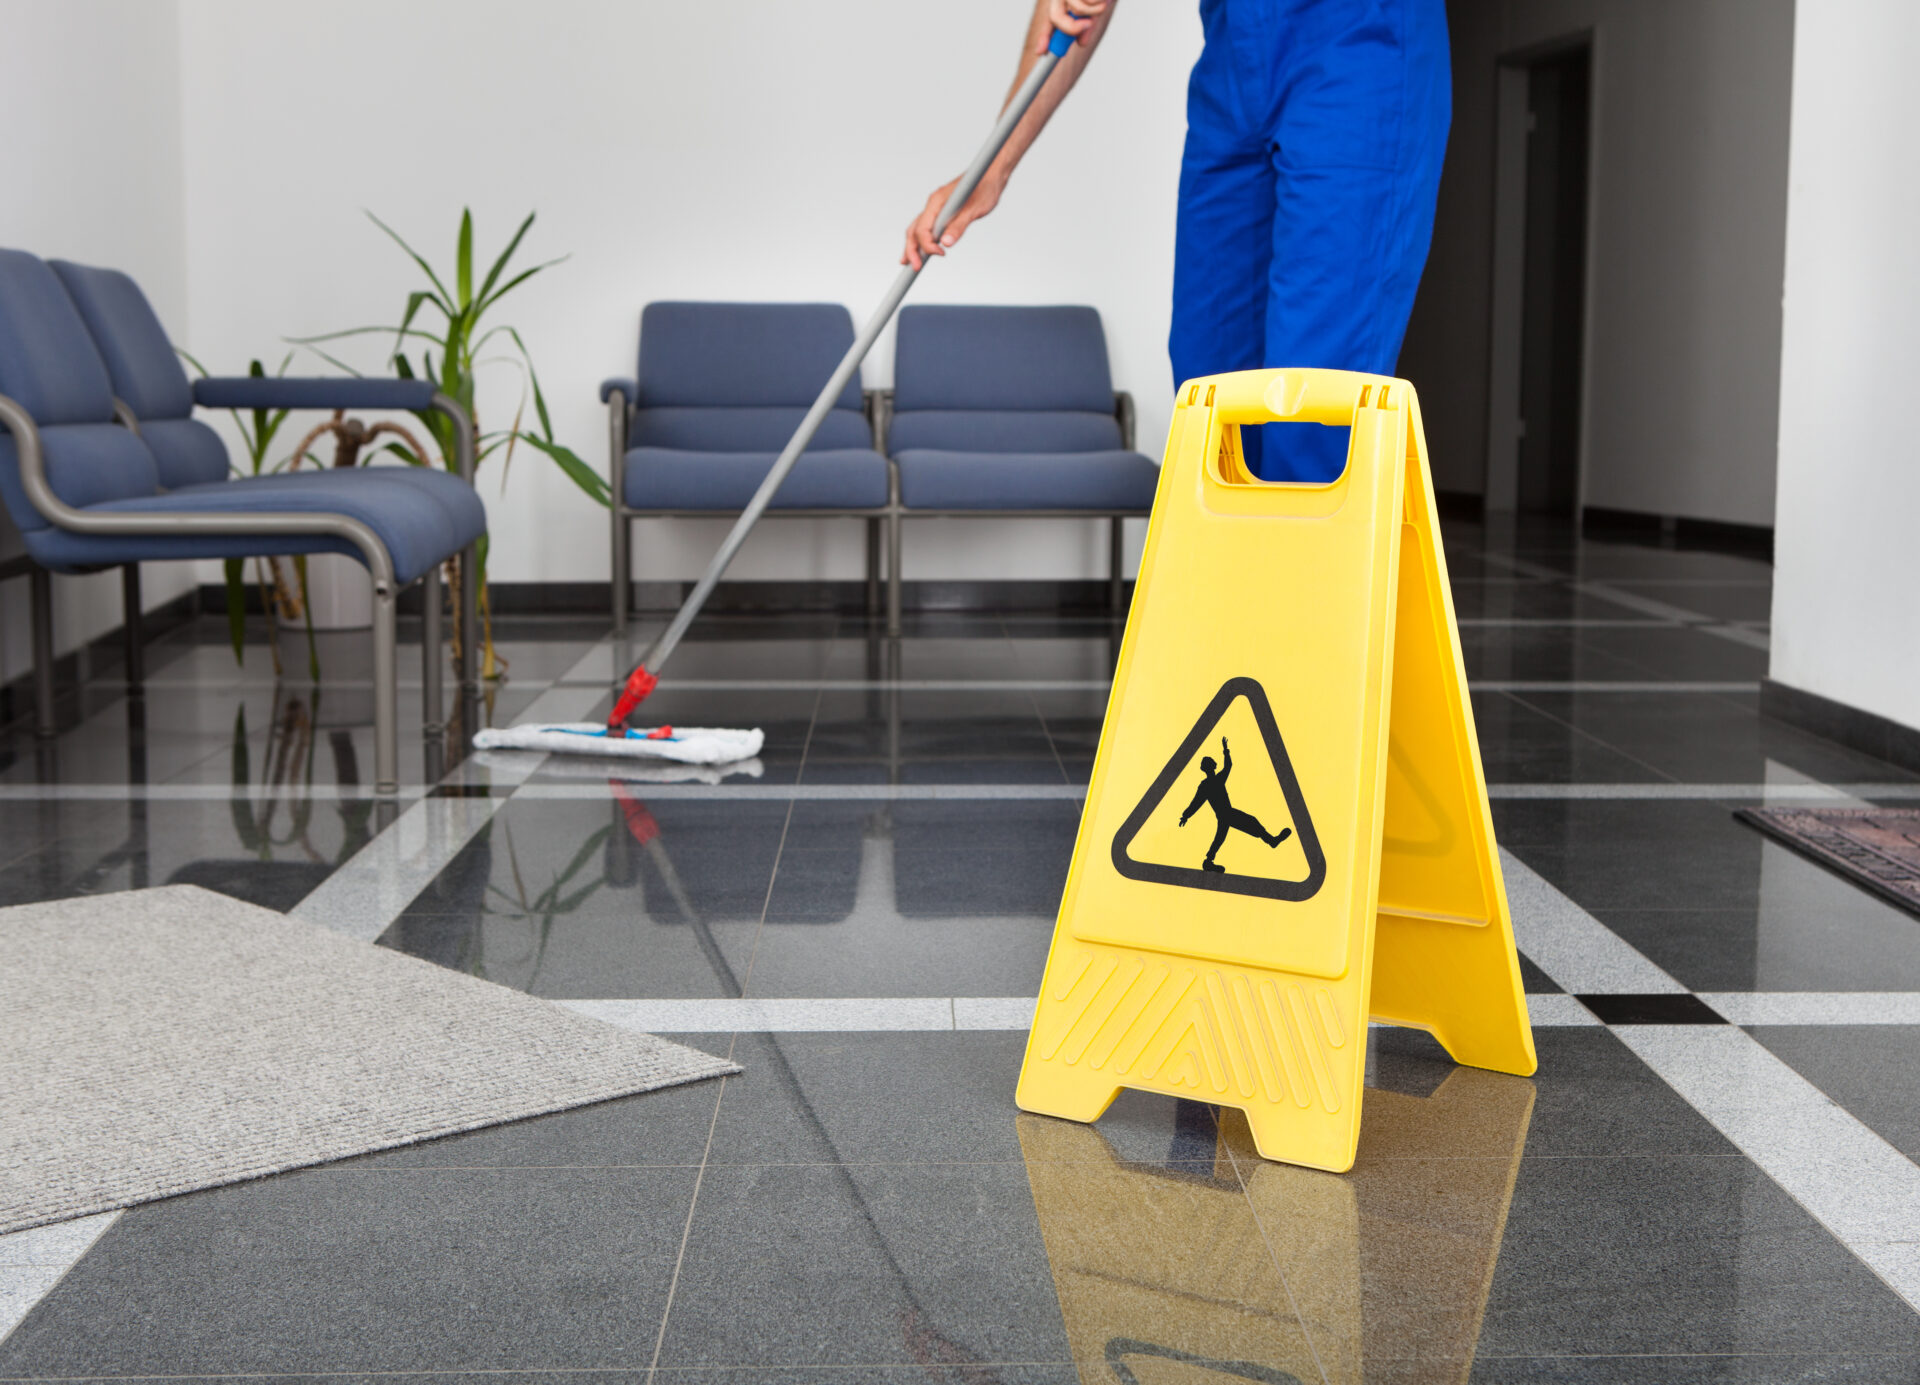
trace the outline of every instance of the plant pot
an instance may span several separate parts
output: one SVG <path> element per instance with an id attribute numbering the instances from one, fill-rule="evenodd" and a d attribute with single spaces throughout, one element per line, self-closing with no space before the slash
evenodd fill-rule
<path id="1" fill-rule="evenodd" d="M 369 629 L 372 625 L 373 603 L 370 574 L 359 561 L 341 553 L 318 553 L 306 556 L 307 594 L 312 616 L 312 626 L 317 631 Z M 281 624 L 286 627 L 304 629 L 304 620 L 282 616 Z M 297 581 L 291 560 L 282 560 L 289 581 Z"/>

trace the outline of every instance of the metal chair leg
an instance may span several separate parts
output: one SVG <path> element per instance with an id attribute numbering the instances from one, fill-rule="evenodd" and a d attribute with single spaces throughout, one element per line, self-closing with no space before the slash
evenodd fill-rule
<path id="1" fill-rule="evenodd" d="M 383 797 L 397 796 L 398 788 L 396 628 L 396 590 L 392 579 L 375 577 L 373 597 L 373 680 L 375 723 L 375 795 Z M 469 626 L 466 648 L 471 648 L 473 627 Z"/>
<path id="2" fill-rule="evenodd" d="M 431 737 L 445 726 L 442 691 L 442 584 L 437 563 L 421 579 L 423 621 L 421 642 L 423 689 L 423 726 Z"/>
<path id="3" fill-rule="evenodd" d="M 483 638 L 479 615 L 479 588 L 481 577 L 478 540 L 463 550 L 460 560 L 461 636 L 458 673 L 462 695 L 477 698 L 479 681 L 479 651 Z"/>
<path id="4" fill-rule="evenodd" d="M 123 628 L 125 681 L 130 689 L 139 689 L 144 681 L 143 645 L 144 641 L 140 568 L 136 562 L 122 565 Z"/>
<path id="5" fill-rule="evenodd" d="M 880 567 L 881 521 L 877 516 L 866 519 L 865 574 L 866 583 L 865 607 L 867 617 L 870 621 L 880 614 Z"/>
<path id="6" fill-rule="evenodd" d="M 1110 518 L 1109 552 L 1108 605 L 1110 612 L 1116 615 L 1121 614 L 1123 598 L 1123 568 L 1124 520 L 1118 516 Z"/>
<path id="7" fill-rule="evenodd" d="M 612 626 L 615 633 L 623 633 L 627 627 L 631 582 L 629 543 L 631 522 L 617 501 L 613 507 L 612 531 L 611 598 Z"/>
<path id="8" fill-rule="evenodd" d="M 57 732 L 54 710 L 54 653 L 51 573 L 36 565 L 29 573 L 31 617 L 31 635 L 34 665 L 35 719 L 36 735 L 52 738 Z"/>
<path id="9" fill-rule="evenodd" d="M 889 571 L 887 601 L 887 633 L 890 638 L 898 638 L 901 633 L 902 603 L 902 514 L 897 506 L 888 514 L 888 557 Z"/>

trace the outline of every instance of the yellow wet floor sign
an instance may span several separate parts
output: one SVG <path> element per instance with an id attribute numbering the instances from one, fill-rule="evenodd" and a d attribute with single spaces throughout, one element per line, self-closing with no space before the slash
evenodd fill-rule
<path id="1" fill-rule="evenodd" d="M 1406 381 L 1336 371 L 1268 370 L 1211 377 L 1185 386 L 1177 404 L 1122 652 L 1018 1089 L 1018 1105 L 1034 1112 L 1091 1122 L 1127 1086 L 1241 1108 L 1264 1157 L 1335 1171 L 1351 1168 L 1358 1137 L 1368 1018 L 1428 1029 L 1460 1064 L 1525 1075 L 1536 1065 L 1443 558 L 1417 397 Z M 1274 485 L 1255 480 L 1241 457 L 1238 427 L 1269 422 L 1351 426 L 1348 468 L 1329 485 Z"/>

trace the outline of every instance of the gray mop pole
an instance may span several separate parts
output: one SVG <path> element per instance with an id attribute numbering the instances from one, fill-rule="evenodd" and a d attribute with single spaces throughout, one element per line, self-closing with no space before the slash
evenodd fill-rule
<path id="1" fill-rule="evenodd" d="M 639 667 L 657 676 L 778 490 L 920 273 L 911 265 L 904 267 L 833 373 L 813 405 L 721 545 L 710 564 L 669 625 L 649 647 Z M 960 179 L 935 222 L 936 239 L 972 193 L 1057 64 L 1074 43 L 1073 36 L 1055 30 L 1049 46 L 1005 108 L 990 135 Z"/>

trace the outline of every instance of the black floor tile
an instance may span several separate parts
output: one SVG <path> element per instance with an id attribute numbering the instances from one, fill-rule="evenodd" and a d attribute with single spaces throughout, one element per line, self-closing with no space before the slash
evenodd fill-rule
<path id="1" fill-rule="evenodd" d="M 739 994 L 740 979 L 726 959 L 731 948 L 744 968 L 785 828 L 788 804 L 765 800 L 646 800 L 635 794 L 628 801 L 518 798 L 505 804 L 388 930 L 381 941 L 401 951 L 532 993 L 555 998 L 722 997 Z"/>
<path id="2" fill-rule="evenodd" d="M 1533 784 L 1658 782 L 1664 777 L 1647 763 L 1507 693 L 1475 692 L 1470 698 L 1486 779 L 1491 784 L 1525 783 Z"/>
<path id="3" fill-rule="evenodd" d="M 1758 680 L 1768 675 L 1769 653 L 1692 627 L 1655 627 L 1631 628 L 1588 627 L 1576 632 L 1582 647 L 1616 657 L 1639 671 L 1628 677 L 1708 681 Z"/>
<path id="4" fill-rule="evenodd" d="M 1771 583 L 1764 578 L 1672 579 L 1616 578 L 1607 579 L 1609 583 L 1635 595 L 1662 602 L 1714 620 L 1727 621 L 1767 621 L 1771 612 Z"/>
<path id="5" fill-rule="evenodd" d="M 1469 680 L 1572 680 L 1623 681 L 1644 680 L 1650 676 L 1646 667 L 1618 654 L 1586 644 L 1571 627 L 1510 626 L 1468 626 L 1460 629 L 1463 659 Z"/>
<path id="6" fill-rule="evenodd" d="M 1080 806 L 1075 801 L 949 800 L 873 804 L 797 802 L 767 909 L 767 925 L 756 941 L 750 994 L 757 996 L 1031 995 L 1037 992 L 1077 829 Z"/>
<path id="7" fill-rule="evenodd" d="M 1727 806 L 1708 802 L 1603 800 L 1549 802 L 1501 800 L 1492 805 L 1500 842 L 1687 987 L 1696 990 L 1786 990 L 1891 991 L 1920 989 L 1920 927 L 1911 916 L 1736 822 Z"/>
<path id="8" fill-rule="evenodd" d="M 1513 694 L 1516 700 L 1569 725 L 1666 776 L 1686 782 L 1723 783 L 1768 782 L 1782 768 L 1824 782 L 1908 780 L 1912 777 L 1884 763 L 1757 714 L 1757 695 L 1687 693 L 1526 693 Z"/>
<path id="9" fill-rule="evenodd" d="M 1607 1025 L 1719 1025 L 1727 1021 L 1698 997 L 1689 993 L 1609 994 L 1583 994 L 1578 997 L 1583 1004 Z"/>

